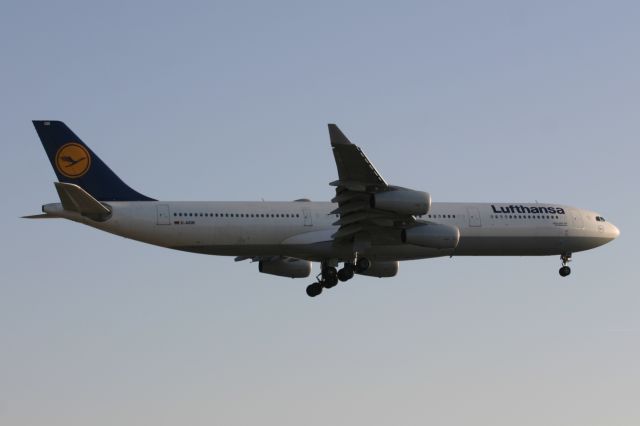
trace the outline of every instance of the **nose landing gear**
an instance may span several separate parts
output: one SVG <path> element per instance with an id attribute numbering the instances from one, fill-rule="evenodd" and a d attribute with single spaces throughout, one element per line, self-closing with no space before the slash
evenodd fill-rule
<path id="1" fill-rule="evenodd" d="M 571 253 L 567 253 L 569 254 L 562 254 L 561 256 L 562 266 L 559 270 L 559 272 L 560 276 L 564 277 L 568 276 L 571 272 L 571 268 L 567 265 L 568 263 L 571 259 Z"/>

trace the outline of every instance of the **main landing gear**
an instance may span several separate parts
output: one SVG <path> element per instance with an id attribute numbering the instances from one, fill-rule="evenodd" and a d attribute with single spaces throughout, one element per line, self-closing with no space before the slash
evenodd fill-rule
<path id="1" fill-rule="evenodd" d="M 324 289 L 329 289 L 335 287 L 340 282 L 345 282 L 353 278 L 356 272 L 360 273 L 365 271 L 370 267 L 371 263 L 367 258 L 359 258 L 355 264 L 351 262 L 345 262 L 343 267 L 338 270 L 334 266 L 330 266 L 327 262 L 323 262 L 321 268 L 321 273 L 317 276 L 317 281 L 309 285 L 306 289 L 307 296 L 315 297 L 321 294 Z"/>
<path id="2" fill-rule="evenodd" d="M 561 256 L 562 266 L 559 270 L 559 272 L 560 276 L 564 277 L 568 276 L 571 272 L 571 268 L 567 265 L 568 263 L 571 259 L 571 253 L 567 253 L 569 254 L 562 254 Z"/>
<path id="3" fill-rule="evenodd" d="M 315 297 L 321 294 L 324 288 L 328 288 L 327 289 L 335 287 L 338 283 L 339 279 L 339 273 L 335 267 L 327 265 L 324 261 L 321 267 L 321 273 L 317 277 L 317 282 L 310 284 L 306 289 L 307 295 L 311 297 Z"/>

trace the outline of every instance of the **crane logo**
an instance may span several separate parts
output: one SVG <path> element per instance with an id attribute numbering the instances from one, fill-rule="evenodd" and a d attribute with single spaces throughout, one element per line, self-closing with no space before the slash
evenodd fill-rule
<path id="1" fill-rule="evenodd" d="M 64 145 L 58 150 L 55 159 L 56 167 L 59 173 L 69 178 L 74 179 L 80 178 L 89 170 L 91 162 L 91 157 L 87 149 L 83 146 L 75 142 L 71 142 Z"/>

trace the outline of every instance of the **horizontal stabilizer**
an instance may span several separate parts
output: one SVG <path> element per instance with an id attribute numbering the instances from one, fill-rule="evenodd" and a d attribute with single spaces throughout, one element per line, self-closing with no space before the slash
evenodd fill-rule
<path id="1" fill-rule="evenodd" d="M 56 182 L 54 184 L 61 200 L 62 205 L 65 210 L 76 212 L 95 220 L 105 220 L 109 217 L 111 213 L 110 209 L 97 200 L 76 184 Z"/>
<path id="2" fill-rule="evenodd" d="M 56 218 L 58 217 L 45 213 L 41 214 L 32 215 L 22 216 L 22 218 L 31 219 L 47 219 Z"/>

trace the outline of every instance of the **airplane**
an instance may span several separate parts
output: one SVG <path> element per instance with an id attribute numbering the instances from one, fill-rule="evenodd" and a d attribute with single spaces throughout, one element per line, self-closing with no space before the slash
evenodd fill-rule
<path id="1" fill-rule="evenodd" d="M 320 271 L 315 281 L 306 287 L 307 296 L 314 297 L 342 282 L 352 279 L 355 274 L 376 277 L 393 277 L 398 273 L 400 261 L 448 256 L 536 256 L 559 255 L 561 262 L 560 275 L 565 278 L 572 271 L 568 265 L 573 253 L 595 248 L 618 238 L 620 231 L 599 213 L 556 203 L 491 202 L 487 203 L 433 203 L 429 193 L 388 184 L 358 146 L 352 143 L 335 124 L 328 124 L 330 140 L 339 178 L 331 183 L 337 195 L 329 202 L 313 202 L 305 198 L 288 202 L 160 201 L 141 194 L 127 185 L 77 136 L 62 121 L 42 120 L 33 123 L 58 179 L 54 184 L 61 202 L 42 205 L 42 213 L 24 218 L 64 218 L 130 239 L 177 250 L 211 255 L 234 256 L 236 261 L 250 260 L 258 263 L 258 270 L 263 273 L 292 278 L 307 278 L 312 272 L 312 262 L 320 262 Z"/>

